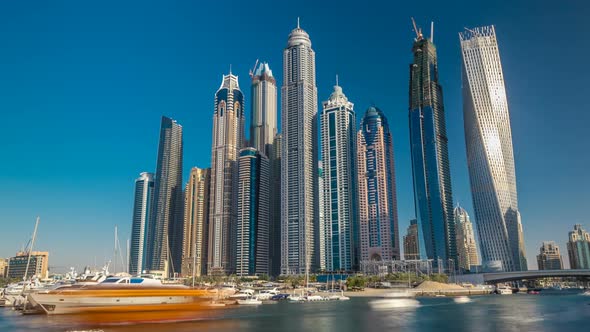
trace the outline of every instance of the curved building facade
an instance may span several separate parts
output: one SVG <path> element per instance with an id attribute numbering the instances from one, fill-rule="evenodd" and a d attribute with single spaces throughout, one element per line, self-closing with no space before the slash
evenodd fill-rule
<path id="1" fill-rule="evenodd" d="M 150 218 L 150 211 L 153 198 L 154 184 L 154 174 L 147 172 L 141 172 L 140 177 L 135 180 L 135 188 L 133 214 L 131 237 L 130 243 L 129 266 L 129 273 L 133 275 L 141 273 L 146 269 L 147 247 L 148 241 L 147 237 L 148 231 L 148 222 Z"/>
<path id="2" fill-rule="evenodd" d="M 465 136 L 469 174 L 475 215 L 480 242 L 483 266 L 493 266 L 505 271 L 514 271 L 527 270 L 522 227 L 518 205 L 510 119 L 500 58 L 494 26 L 467 29 L 459 34 L 463 60 L 463 101 Z"/>

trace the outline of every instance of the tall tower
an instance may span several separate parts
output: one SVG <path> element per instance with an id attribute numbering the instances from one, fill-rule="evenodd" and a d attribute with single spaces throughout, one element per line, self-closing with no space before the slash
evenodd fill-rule
<path id="1" fill-rule="evenodd" d="M 462 81 L 465 136 L 468 165 L 475 216 L 480 242 L 483 265 L 506 271 L 514 271 L 527 270 L 523 234 L 518 205 L 510 119 L 500 58 L 494 27 L 488 26 L 474 29 L 466 29 L 463 33 L 459 33 L 463 59 Z"/>
<path id="2" fill-rule="evenodd" d="M 215 105 L 213 117 L 213 133 L 212 144 L 209 225 L 208 258 L 208 274 L 230 274 L 234 272 L 235 254 L 235 233 L 236 209 L 235 204 L 237 197 L 237 158 L 244 141 L 244 97 L 238 85 L 238 77 L 231 74 L 223 76 L 222 84 L 215 95 Z"/>
<path id="3" fill-rule="evenodd" d="M 150 270 L 162 270 L 168 273 L 180 272 L 182 251 L 183 204 L 182 171 L 183 148 L 182 127 L 173 119 L 163 116 L 161 123 L 157 164 L 155 178 L 154 194 L 148 238 Z"/>
<path id="4" fill-rule="evenodd" d="M 209 168 L 204 169 L 193 167 L 190 173 L 188 182 L 185 188 L 185 208 L 183 234 L 182 269 L 182 276 L 200 276 L 206 274 L 208 229 L 209 210 L 210 170 Z"/>
<path id="5" fill-rule="evenodd" d="M 269 199 L 270 203 L 270 217 L 269 226 L 270 238 L 269 249 L 270 259 L 269 263 L 270 275 L 275 276 L 280 275 L 281 263 L 281 193 L 281 163 L 282 135 L 277 133 L 272 148 L 272 152 L 269 157 L 270 167 L 270 190 L 271 194 Z"/>
<path id="6" fill-rule="evenodd" d="M 538 270 L 559 270 L 563 269 L 563 264 L 562 259 L 559 248 L 554 241 L 544 241 L 541 246 L 539 255 L 537 255 Z"/>
<path id="7" fill-rule="evenodd" d="M 590 233 L 584 230 L 580 224 L 576 224 L 573 231 L 569 232 L 569 240 L 567 244 L 568 253 L 570 264 L 570 269 L 590 269 Z"/>
<path id="8" fill-rule="evenodd" d="M 269 197 L 273 194 L 269 192 L 270 176 L 269 162 L 267 157 L 253 148 L 245 148 L 240 151 L 238 171 L 237 213 L 236 272 L 237 276 L 251 276 L 265 274 L 269 274 L 269 224 L 270 210 Z"/>
<path id="9" fill-rule="evenodd" d="M 150 217 L 150 210 L 153 199 L 154 181 L 154 173 L 142 172 L 139 177 L 135 181 L 135 190 L 134 197 L 133 216 L 131 237 L 129 261 L 129 274 L 134 275 L 140 273 L 146 268 L 147 245 L 148 241 L 147 237 L 148 232 L 147 228 Z"/>
<path id="10" fill-rule="evenodd" d="M 357 169 L 360 233 L 361 261 L 378 260 L 388 261 L 400 259 L 400 250 L 398 226 L 397 205 L 393 141 L 387 119 L 382 111 L 376 107 L 369 107 L 361 121 L 360 129 L 357 135 Z"/>
<path id="11" fill-rule="evenodd" d="M 268 63 L 261 63 L 252 74 L 252 101 L 250 131 L 250 145 L 269 158 L 272 152 L 270 151 L 277 133 L 277 91 L 276 82 Z"/>
<path id="12" fill-rule="evenodd" d="M 327 180 L 322 182 L 323 191 L 319 195 L 324 195 L 323 199 L 324 211 L 323 215 L 324 233 L 319 236 L 324 238 L 325 250 L 325 265 L 326 271 L 345 271 L 358 270 L 359 245 L 358 240 L 357 195 L 355 175 L 356 175 L 356 119 L 352 104 L 344 94 L 341 87 L 336 85 L 328 100 L 323 103 L 323 110 L 320 117 L 322 157 L 325 162 L 323 166 L 323 175 Z"/>
<path id="13" fill-rule="evenodd" d="M 456 264 L 458 267 L 466 271 L 470 271 L 472 265 L 478 265 L 479 261 L 475 239 L 473 228 L 470 218 L 466 210 L 459 206 L 456 206 L 454 210 L 455 221 L 458 262 Z"/>
<path id="14" fill-rule="evenodd" d="M 316 198 L 317 190 L 317 126 L 316 122 L 317 108 L 317 90 L 315 78 L 315 53 L 311 47 L 311 42 L 308 34 L 298 26 L 289 33 L 287 45 L 283 53 L 283 75 L 284 79 L 282 89 L 282 132 L 283 138 L 281 156 L 281 201 L 281 274 L 302 274 L 309 270 L 313 270 L 317 265 L 315 254 L 317 207 L 318 202 Z"/>
<path id="15" fill-rule="evenodd" d="M 410 67 L 409 102 L 409 121 L 415 210 L 421 236 L 420 251 L 422 258 L 441 260 L 446 264 L 449 259 L 456 261 L 455 230 L 453 212 L 453 204 L 448 153 L 448 144 L 442 90 L 438 77 L 438 72 L 436 48 L 432 40 L 422 36 L 421 30 L 417 29 L 414 23 L 417 36 L 414 41 L 412 50 L 414 59 Z"/>

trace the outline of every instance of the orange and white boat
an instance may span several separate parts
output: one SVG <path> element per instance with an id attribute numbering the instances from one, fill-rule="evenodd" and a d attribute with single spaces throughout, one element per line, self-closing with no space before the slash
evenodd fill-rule
<path id="1" fill-rule="evenodd" d="M 89 317 L 94 317 L 101 321 L 109 320 L 122 313 L 126 321 L 154 321 L 162 319 L 169 320 L 186 317 L 194 317 L 193 313 L 201 309 L 207 309 L 210 298 L 205 290 L 198 290 L 179 285 L 164 285 L 158 280 L 139 277 L 110 277 L 101 283 L 91 286 L 76 288 L 66 288 L 28 294 L 28 299 L 31 304 L 37 305 L 48 315 L 70 314 L 85 315 Z"/>

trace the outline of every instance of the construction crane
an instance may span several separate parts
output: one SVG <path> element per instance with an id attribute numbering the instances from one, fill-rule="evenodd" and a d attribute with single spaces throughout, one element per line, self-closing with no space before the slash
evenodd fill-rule
<path id="1" fill-rule="evenodd" d="M 423 38 L 421 30 L 421 28 L 418 28 L 415 21 L 413 17 L 411 17 L 412 22 L 413 26 L 413 30 L 415 31 L 416 35 L 417 36 L 415 40 L 417 41 L 422 39 Z"/>
<path id="2" fill-rule="evenodd" d="M 259 59 L 256 59 L 255 66 L 254 64 L 253 70 L 252 68 L 249 72 L 249 76 L 252 78 L 253 77 L 256 70 L 257 66 L 259 62 Z"/>

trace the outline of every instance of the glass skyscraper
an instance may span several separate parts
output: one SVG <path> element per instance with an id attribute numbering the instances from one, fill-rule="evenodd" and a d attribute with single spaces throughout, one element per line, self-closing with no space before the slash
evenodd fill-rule
<path id="1" fill-rule="evenodd" d="M 159 142 L 158 155 L 156 169 L 153 201 L 151 210 L 148 247 L 150 270 L 164 271 L 170 274 L 180 272 L 182 251 L 183 203 L 182 172 L 183 149 L 182 126 L 172 119 L 167 117 L 162 117 Z"/>
<path id="2" fill-rule="evenodd" d="M 467 30 L 459 34 L 463 60 L 462 81 L 465 136 L 468 165 L 473 203 L 482 256 L 482 265 L 495 270 L 512 271 L 527 270 L 522 227 L 518 204 L 510 120 L 502 69 L 494 26 L 487 26 Z"/>
<path id="3" fill-rule="evenodd" d="M 298 26 L 289 33 L 287 45 L 283 52 L 283 61 L 282 112 L 281 185 L 281 274 L 302 274 L 309 270 L 313 271 L 317 266 L 316 249 L 316 231 L 318 215 L 318 201 L 316 197 L 318 190 L 317 161 L 317 91 L 315 75 L 315 54 L 308 34 Z"/>
<path id="4" fill-rule="evenodd" d="M 350 271 L 358 268 L 358 241 L 357 194 L 355 177 L 356 171 L 356 119 L 352 104 L 344 94 L 341 87 L 336 85 L 328 100 L 323 103 L 323 110 L 320 116 L 321 142 L 323 161 L 323 179 L 322 187 L 323 191 L 318 195 L 324 195 L 322 204 L 324 208 L 322 221 L 324 234 L 318 234 L 322 237 L 325 250 L 324 255 L 325 262 L 319 264 L 325 266 L 326 271 Z"/>
<path id="5" fill-rule="evenodd" d="M 147 240 L 148 229 L 147 229 L 150 216 L 150 211 L 153 198 L 154 184 L 154 173 L 142 172 L 139 177 L 135 181 L 135 188 L 131 237 L 130 245 L 129 264 L 129 274 L 134 275 L 140 273 L 147 267 L 146 261 L 148 238 Z"/>
<path id="6" fill-rule="evenodd" d="M 223 76 L 222 83 L 215 95 L 215 104 L 213 118 L 213 133 L 212 142 L 209 223 L 208 256 L 208 274 L 230 274 L 234 272 L 235 254 L 235 230 L 236 214 L 237 182 L 237 162 L 239 151 L 243 147 L 244 137 L 244 96 L 239 88 L 238 77 L 231 74 Z"/>
<path id="7" fill-rule="evenodd" d="M 270 170 L 268 157 L 253 148 L 245 148 L 240 151 L 238 162 L 237 210 L 236 274 L 240 276 L 249 276 L 269 274 L 269 242 L 270 194 L 269 190 L 270 180 Z"/>
<path id="8" fill-rule="evenodd" d="M 361 121 L 360 128 L 357 134 L 357 175 L 360 239 L 360 261 L 387 261 L 400 259 L 400 250 L 398 226 L 397 205 L 393 140 L 387 119 L 382 111 L 376 107 L 369 107 Z"/>
<path id="9" fill-rule="evenodd" d="M 415 210 L 420 236 L 420 250 L 421 258 L 435 259 L 435 264 L 440 258 L 445 265 L 451 259 L 456 262 L 457 256 L 456 251 L 452 193 L 448 152 L 448 143 L 443 102 L 442 88 L 439 83 L 436 48 L 432 40 L 423 37 L 419 29 L 412 48 L 414 58 L 410 68 L 409 101 L 409 121 Z"/>

